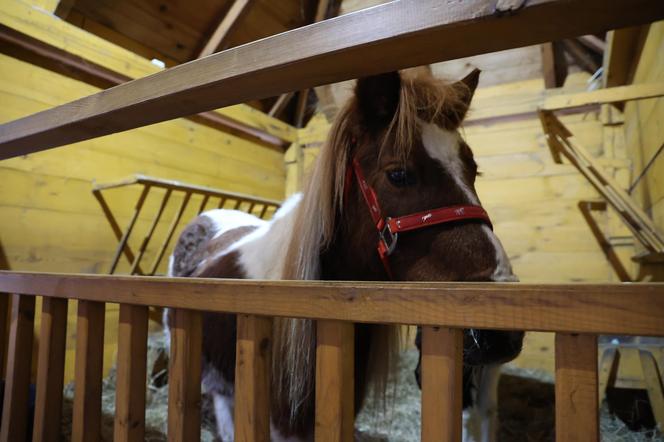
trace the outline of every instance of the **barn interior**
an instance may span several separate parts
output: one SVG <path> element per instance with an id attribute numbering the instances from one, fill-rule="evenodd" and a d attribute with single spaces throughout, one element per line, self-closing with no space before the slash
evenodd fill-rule
<path id="1" fill-rule="evenodd" d="M 664 281 L 664 72 L 664 21 L 424 66 L 436 76 L 454 81 L 478 67 L 483 73 L 462 132 L 480 167 L 477 190 L 521 282 L 573 283 Z M 165 275 L 170 251 L 183 226 L 204 208 L 240 209 L 268 219 L 285 198 L 302 189 L 306 174 L 325 140 L 335 116 L 352 91 L 353 81 L 283 94 L 0 162 L 0 269 L 73 273 Z M 11 121 L 214 53 L 316 22 L 384 3 L 379 0 L 193 0 L 186 2 L 162 0 L 2 0 L 0 7 L 0 123 Z M 600 402 L 604 408 L 602 427 L 604 440 L 661 440 L 664 423 L 664 344 L 661 340 L 607 336 L 599 338 Z M 501 400 L 515 410 L 501 417 L 500 441 L 553 440 L 554 334 L 529 332 L 521 356 L 504 367 Z M 369 415 L 358 424 L 374 439 L 403 440 L 417 428 L 417 401 L 410 408 L 397 407 L 398 437 L 374 431 L 385 423 Z M 104 373 L 112 378 L 117 350 L 119 306 L 108 303 L 104 339 Z M 160 314 L 154 311 L 149 327 L 155 333 L 151 372 L 156 393 L 163 384 L 164 359 L 159 342 Z M 65 364 L 65 384 L 74 380 L 76 301 L 70 301 Z M 575 143 L 554 147 L 548 137 L 562 123 Z M 403 369 L 404 376 L 410 376 L 414 348 L 410 342 Z M 410 384 L 398 396 L 419 394 Z"/>

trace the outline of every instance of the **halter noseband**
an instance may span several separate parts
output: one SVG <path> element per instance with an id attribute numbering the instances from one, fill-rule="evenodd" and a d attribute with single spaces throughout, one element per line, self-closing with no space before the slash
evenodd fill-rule
<path id="1" fill-rule="evenodd" d="M 348 169 L 346 177 L 347 191 L 352 181 L 351 173 L 354 173 L 356 179 L 378 233 L 377 252 L 389 278 L 395 279 L 389 261 L 389 257 L 396 248 L 399 233 L 415 230 L 435 225 L 465 220 L 477 220 L 487 224 L 492 229 L 492 225 L 488 215 L 482 207 L 477 205 L 462 205 L 442 207 L 426 211 L 418 212 L 398 217 L 383 217 L 380 205 L 374 189 L 367 183 L 358 160 L 354 158 L 352 162 L 352 171 Z"/>

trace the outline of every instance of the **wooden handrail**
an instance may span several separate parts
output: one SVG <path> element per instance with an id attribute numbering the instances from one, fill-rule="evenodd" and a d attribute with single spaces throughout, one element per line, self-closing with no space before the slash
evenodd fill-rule
<path id="1" fill-rule="evenodd" d="M 85 98 L 0 126 L 0 159 L 22 155 L 259 98 L 382 72 L 559 39 L 654 21 L 664 17 L 664 4 L 659 0 L 614 0 L 608 8 L 605 0 L 541 0 L 517 3 L 501 0 L 473 0 L 442 4 L 437 0 L 406 0 L 384 4 L 314 24 L 234 48 L 126 83 Z M 491 35 L 491 38 L 477 38 L 477 35 Z M 451 45 L 436 42 L 457 42 Z"/>
<path id="2" fill-rule="evenodd" d="M 531 284 L 509 283 L 390 283 L 302 281 L 275 281 L 113 276 L 9 272 L 0 271 L 0 292 L 28 294 L 103 302 L 191 309 L 208 311 L 374 323 L 436 325 L 442 326 L 560 332 L 664 336 L 664 283 L 614 284 Z"/>

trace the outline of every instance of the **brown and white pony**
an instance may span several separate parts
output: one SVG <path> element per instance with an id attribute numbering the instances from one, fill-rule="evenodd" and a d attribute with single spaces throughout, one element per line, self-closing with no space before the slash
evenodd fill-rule
<path id="1" fill-rule="evenodd" d="M 367 188 L 371 188 L 384 216 L 395 217 L 439 208 L 480 206 L 474 183 L 478 170 L 471 150 L 457 131 L 466 113 L 478 81 L 479 70 L 460 81 L 449 85 L 428 75 L 414 77 L 394 72 L 358 80 L 354 96 L 336 119 L 303 194 L 291 197 L 269 222 L 245 213 L 225 209 L 206 212 L 187 225 L 171 257 L 170 275 L 179 276 L 267 279 L 307 279 L 385 281 L 515 281 L 508 258 L 487 220 L 468 218 L 401 233 L 385 264 L 376 249 L 378 234 L 359 176 L 355 180 L 353 164 L 361 172 Z M 310 440 L 313 436 L 314 418 L 315 328 L 312 320 L 276 318 L 274 325 L 271 413 L 273 440 Z M 498 365 L 515 357 L 520 351 L 523 333 L 471 330 L 465 333 L 464 349 L 466 408 L 477 411 L 478 419 L 466 418 L 466 440 L 493 440 Z M 236 325 L 234 314 L 206 314 L 204 319 L 203 352 L 203 387 L 213 396 L 219 434 L 223 441 L 233 440 L 233 397 Z M 383 391 L 399 345 L 398 327 L 356 323 L 355 345 L 356 411 L 370 390 Z"/>

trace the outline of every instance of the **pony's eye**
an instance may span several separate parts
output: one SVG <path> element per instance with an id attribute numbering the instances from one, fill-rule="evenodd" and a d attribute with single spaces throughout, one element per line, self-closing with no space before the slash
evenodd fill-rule
<path id="1" fill-rule="evenodd" d="M 389 180 L 394 186 L 399 187 L 403 187 L 415 184 L 416 180 L 413 174 L 404 169 L 394 169 L 387 172 L 387 176 Z"/>

